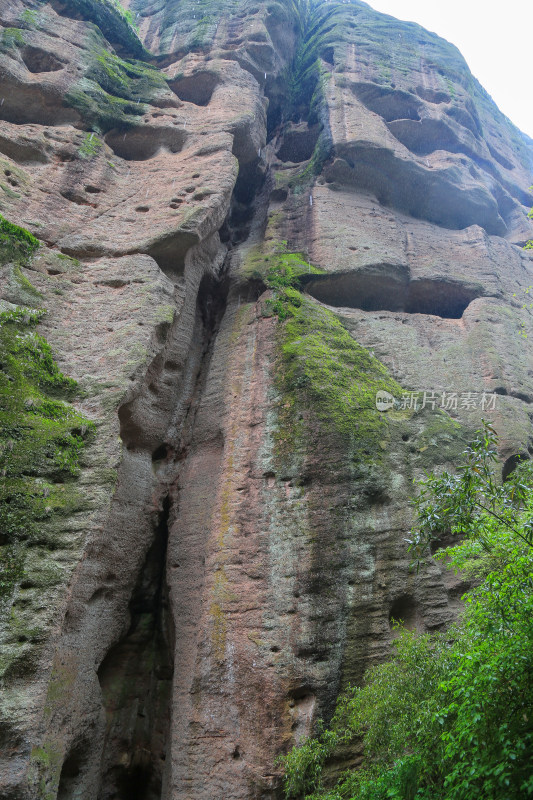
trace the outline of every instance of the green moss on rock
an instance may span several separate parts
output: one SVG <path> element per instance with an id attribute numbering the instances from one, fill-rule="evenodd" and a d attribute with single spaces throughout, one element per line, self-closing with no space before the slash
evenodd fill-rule
<path id="1" fill-rule="evenodd" d="M 45 311 L 20 307 L 0 313 L 0 599 L 9 596 L 23 577 L 27 547 L 46 542 L 46 532 L 50 518 L 57 512 L 72 504 L 72 484 L 79 472 L 79 457 L 88 435 L 94 427 L 66 401 L 76 394 L 78 385 L 59 370 L 48 342 L 34 330 Z M 38 300 L 39 295 L 21 270 L 21 265 L 26 265 L 40 244 L 28 231 L 0 217 L 0 263 L 11 263 L 26 293 Z"/>
<path id="2" fill-rule="evenodd" d="M 20 265 L 26 265 L 39 246 L 39 240 L 28 231 L 10 222 L 0 215 L 0 264 L 13 263 Z"/>
<path id="3" fill-rule="evenodd" d="M 84 77 L 66 94 L 65 101 L 79 112 L 87 126 L 100 133 L 119 127 L 125 128 L 138 123 L 138 118 L 146 112 L 146 103 L 150 103 L 158 94 L 167 91 L 167 84 L 164 76 L 159 70 L 143 62 L 132 59 L 125 60 L 107 50 L 100 35 L 93 33 L 88 40 L 88 64 Z"/>
<path id="4" fill-rule="evenodd" d="M 65 401 L 78 391 L 76 383 L 62 374 L 54 360 L 50 346 L 34 329 L 42 313 L 19 309 L 0 314 L 0 489 L 0 596 L 9 594 L 22 575 L 25 547 L 41 537 L 40 523 L 47 519 L 66 502 L 65 484 L 74 479 L 79 471 L 79 457 L 87 436 L 94 426 Z"/>
<path id="5" fill-rule="evenodd" d="M 134 25 L 134 19 L 131 13 L 124 9 L 118 0 L 62 0 L 63 11 L 70 16 L 91 22 L 99 28 L 109 42 L 120 47 L 127 54 L 137 58 L 147 57 L 148 53 L 140 41 Z"/>
<path id="6" fill-rule="evenodd" d="M 376 393 L 381 389 L 400 397 L 402 390 L 382 363 L 354 340 L 337 316 L 300 291 L 302 277 L 310 272 L 321 273 L 319 269 L 310 266 L 301 254 L 277 252 L 268 257 L 265 279 L 267 284 L 273 291 L 273 298 L 267 301 L 267 306 L 278 318 L 277 348 L 278 354 L 276 382 L 280 395 L 278 441 L 278 453 L 287 453 L 296 447 L 296 440 L 308 424 L 319 424 L 322 430 L 351 439 L 350 450 L 377 452 L 385 433 L 387 421 L 376 407 Z M 248 269 L 259 264 L 260 254 L 253 254 L 248 264 Z"/>

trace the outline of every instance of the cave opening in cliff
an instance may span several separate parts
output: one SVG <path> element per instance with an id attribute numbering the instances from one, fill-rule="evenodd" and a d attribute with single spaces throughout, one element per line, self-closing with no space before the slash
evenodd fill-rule
<path id="1" fill-rule="evenodd" d="M 406 268 L 398 265 L 380 265 L 379 267 L 347 273 L 339 273 L 314 277 L 308 280 L 306 287 L 308 293 L 316 299 L 330 306 L 359 309 L 363 311 L 388 311 L 430 315 L 451 319 L 460 319 L 471 302 L 482 294 L 479 286 L 442 279 L 410 279 Z"/>
<path id="2" fill-rule="evenodd" d="M 99 800 L 160 800 L 167 749 L 167 738 L 170 721 L 170 695 L 173 670 L 173 628 L 168 603 L 168 590 L 166 582 L 166 561 L 169 519 L 171 504 L 168 496 L 163 499 L 154 532 L 154 540 L 147 554 L 129 604 L 130 625 L 126 634 L 110 651 L 101 664 L 98 674 L 106 716 L 106 734 L 101 769 Z"/>

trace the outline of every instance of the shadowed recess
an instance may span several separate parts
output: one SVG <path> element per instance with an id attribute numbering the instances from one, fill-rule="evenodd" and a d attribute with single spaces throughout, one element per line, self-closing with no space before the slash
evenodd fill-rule
<path id="1" fill-rule="evenodd" d="M 405 594 L 395 599 L 390 606 L 389 617 L 389 624 L 393 627 L 395 623 L 403 622 L 403 627 L 409 630 L 422 630 L 424 626 L 423 618 L 415 598 L 410 595 Z"/>
<path id="2" fill-rule="evenodd" d="M 420 115 L 423 105 L 417 97 L 407 92 L 400 90 L 396 90 L 370 83 L 353 83 L 351 88 L 356 97 L 370 110 L 382 116 L 387 122 L 400 119 L 420 120 Z"/>
<path id="3" fill-rule="evenodd" d="M 105 136 L 105 141 L 117 157 L 132 161 L 143 161 L 151 159 L 162 150 L 172 153 L 177 153 L 181 151 L 187 138 L 185 131 L 174 128 L 137 127 L 126 131 L 114 129 Z"/>
<path id="4" fill-rule="evenodd" d="M 310 159 L 313 153 L 319 134 L 319 125 L 315 125 L 309 128 L 307 123 L 301 123 L 297 125 L 290 125 L 284 134 L 282 143 L 276 154 L 281 161 L 286 162 L 298 163 Z"/>
<path id="5" fill-rule="evenodd" d="M 482 294 L 481 287 L 443 279 L 420 279 L 410 280 L 407 268 L 402 265 L 380 265 L 378 267 L 353 272 L 319 276 L 315 276 L 307 282 L 306 289 L 314 298 L 331 306 L 359 309 L 365 311 L 391 311 L 432 315 L 453 319 L 461 318 L 465 310 L 471 302 Z"/>
<path id="6" fill-rule="evenodd" d="M 185 258 L 190 248 L 198 242 L 198 234 L 188 231 L 176 231 L 160 238 L 155 242 L 147 247 L 145 252 L 155 260 L 162 271 L 170 277 L 177 277 L 183 274 L 185 266 Z"/>
<path id="7" fill-rule="evenodd" d="M 189 76 L 169 81 L 169 88 L 183 101 L 192 103 L 199 106 L 207 106 L 211 99 L 213 93 L 220 80 L 216 74 L 202 71 Z"/>
<path id="8" fill-rule="evenodd" d="M 64 67 L 64 63 L 59 60 L 55 55 L 39 47 L 27 45 L 21 51 L 22 60 L 29 71 L 35 74 L 60 70 Z"/>

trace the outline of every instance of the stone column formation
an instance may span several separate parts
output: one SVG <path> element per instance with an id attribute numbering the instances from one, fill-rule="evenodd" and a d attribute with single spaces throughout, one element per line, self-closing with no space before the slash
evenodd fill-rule
<path id="1" fill-rule="evenodd" d="M 307 736 L 319 718 L 329 719 L 340 691 L 390 654 L 393 617 L 420 631 L 441 629 L 455 617 L 465 585 L 435 561 L 414 573 L 407 550 L 414 480 L 426 471 L 453 464 L 484 415 L 499 431 L 503 461 L 533 452 L 532 318 L 525 291 L 533 284 L 533 251 L 529 251 L 533 142 L 501 114 L 454 46 L 417 26 L 379 14 L 361 2 L 302 4 L 279 0 L 129 0 L 127 15 L 110 0 L 5 0 L 0 5 L 0 214 L 37 236 L 42 245 L 28 267 L 1 266 L 3 309 L 31 305 L 48 309 L 39 326 L 63 372 L 77 380 L 81 391 L 74 404 L 97 428 L 83 455 L 75 499 L 60 513 L 42 521 L 40 537 L 27 541 L 23 578 L 3 603 L 0 794 L 6 800 L 245 800 L 280 797 L 278 755 Z M 396 409 L 381 413 L 374 405 L 380 384 L 399 399 Z"/>

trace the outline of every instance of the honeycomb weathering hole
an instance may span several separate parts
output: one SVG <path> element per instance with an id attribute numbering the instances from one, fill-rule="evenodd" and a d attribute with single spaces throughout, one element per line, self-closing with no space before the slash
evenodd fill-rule
<path id="1" fill-rule="evenodd" d="M 420 120 L 420 112 L 423 106 L 422 102 L 416 96 L 402 90 L 397 90 L 371 83 L 357 83 L 352 85 L 352 89 L 357 98 L 370 110 L 382 116 L 387 122 L 400 119 Z"/>
<path id="2" fill-rule="evenodd" d="M 199 106 L 205 106 L 209 104 L 213 93 L 220 81 L 216 74 L 209 72 L 199 72 L 193 75 L 169 81 L 169 88 L 183 101 L 190 102 Z"/>
<path id="3" fill-rule="evenodd" d="M 452 319 L 460 319 L 468 305 L 481 294 L 480 287 L 464 284 L 443 279 L 420 279 L 410 280 L 406 267 L 391 265 L 382 265 L 379 269 L 365 270 L 315 277 L 308 282 L 306 287 L 309 294 L 321 302 L 334 307 L 356 308 L 365 311 L 391 311 L 431 315 Z"/>
<path id="4" fill-rule="evenodd" d="M 419 608 L 415 598 L 410 595 L 402 595 L 394 600 L 391 605 L 389 613 L 389 623 L 392 627 L 394 623 L 402 623 L 404 628 L 411 630 L 421 630 L 423 627 L 423 619 Z"/>
<path id="5" fill-rule="evenodd" d="M 35 74 L 60 70 L 65 66 L 63 62 L 58 59 L 55 55 L 41 48 L 29 45 L 26 45 L 21 52 L 22 60 L 29 71 Z"/>
<path id="6" fill-rule="evenodd" d="M 126 160 L 137 161 L 149 160 L 158 154 L 161 149 L 174 153 L 181 152 L 186 140 L 186 133 L 180 129 L 172 128 L 155 128 L 147 126 L 130 129 L 126 131 L 114 129 L 105 136 L 105 141 L 117 156 Z"/>

